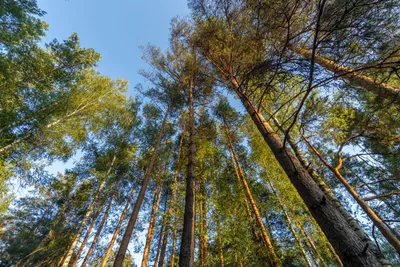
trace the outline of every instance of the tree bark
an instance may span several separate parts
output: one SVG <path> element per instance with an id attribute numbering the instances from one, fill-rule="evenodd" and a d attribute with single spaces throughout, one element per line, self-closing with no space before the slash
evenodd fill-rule
<path id="1" fill-rule="evenodd" d="M 351 185 L 347 181 L 343 175 L 339 171 L 342 165 L 342 160 L 339 156 L 338 160 L 339 164 L 336 168 L 329 164 L 317 149 L 302 135 L 303 140 L 305 141 L 310 148 L 326 167 L 335 175 L 358 204 L 364 211 L 371 220 L 375 226 L 379 229 L 382 234 L 391 245 L 395 248 L 398 253 L 400 253 L 400 240 L 396 236 L 396 235 L 390 227 L 388 227 L 369 205 L 362 199 Z"/>
<path id="2" fill-rule="evenodd" d="M 163 234 L 165 227 L 163 224 L 160 230 L 159 238 L 157 246 L 157 251 L 155 259 L 153 266 L 157 266 L 157 265 L 159 261 L 159 259 L 161 247 L 162 242 Z"/>
<path id="3" fill-rule="evenodd" d="M 241 184 L 249 202 L 255 215 L 257 224 L 261 232 L 262 237 L 268 253 L 271 257 L 269 264 L 271 266 L 281 266 L 280 260 L 275 251 L 269 236 L 262 220 L 261 215 L 258 208 L 252 193 L 244 175 L 244 173 L 241 167 L 237 156 L 234 149 L 231 141 L 230 136 L 229 130 L 224 119 L 224 126 L 227 138 L 227 145 L 237 177 Z"/>
<path id="4" fill-rule="evenodd" d="M 159 205 L 160 201 L 161 191 L 162 193 L 162 187 L 156 185 L 156 189 L 154 195 L 152 209 L 149 224 L 146 240 L 141 267 L 147 267 L 148 260 L 149 256 L 150 248 L 151 245 L 154 232 L 154 227 L 156 220 Z"/>
<path id="5" fill-rule="evenodd" d="M 171 100 L 169 104 L 166 112 L 164 116 L 163 120 L 154 149 L 153 153 L 150 160 L 149 164 L 142 182 L 142 185 L 135 203 L 134 208 L 129 220 L 123 237 L 113 266 L 116 267 L 122 267 L 123 261 L 125 257 L 126 251 L 128 247 L 139 212 L 141 206 L 144 199 L 147 188 L 154 165 L 156 159 L 158 154 L 158 150 L 163 134 L 166 124 L 169 113 L 172 107 L 173 101 Z"/>
<path id="6" fill-rule="evenodd" d="M 351 68 L 343 66 L 337 64 L 333 61 L 325 58 L 321 56 L 315 55 L 314 59 L 319 65 L 338 76 L 342 76 L 354 85 L 363 89 L 371 92 L 381 97 L 387 98 L 393 100 L 398 101 L 400 97 L 400 89 L 389 85 L 384 83 L 379 83 L 373 79 L 367 76 L 361 74 L 357 71 Z M 311 59 L 311 52 L 303 48 L 293 45 L 289 46 L 291 50 L 309 60 Z"/>
<path id="7" fill-rule="evenodd" d="M 200 267 L 204 267 L 208 265 L 208 257 L 207 252 L 208 246 L 207 241 L 208 243 L 207 236 L 207 214 L 206 193 L 205 182 L 203 179 L 200 183 L 200 185 L 199 192 L 201 196 L 200 207 L 200 219 L 201 223 L 200 228 L 201 228 L 200 235 Z"/>
<path id="8" fill-rule="evenodd" d="M 196 147 L 195 138 L 195 133 L 194 88 L 194 79 L 192 76 L 189 86 L 189 149 L 187 171 L 186 183 L 186 187 L 185 208 L 184 215 L 183 230 L 180 249 L 179 267 L 193 267 L 194 261 L 195 216 L 195 189 L 196 185 L 195 174 Z"/>
<path id="9" fill-rule="evenodd" d="M 101 263 L 100 267 L 105 267 L 109 257 L 112 251 L 113 246 L 117 237 L 121 226 L 126 215 L 132 199 L 138 184 L 138 181 L 135 181 L 134 186 L 133 186 L 129 196 L 119 220 L 114 232 L 111 240 L 104 257 Z"/>
<path id="10" fill-rule="evenodd" d="M 282 141 L 262 115 L 252 104 L 248 98 L 242 92 L 239 84 L 233 77 L 231 81 L 236 93 L 263 137 L 265 141 L 304 201 L 313 216 L 335 249 L 344 264 L 348 266 L 360 267 L 365 266 L 378 266 L 389 265 L 379 260 L 383 258 L 377 256 L 374 250 L 370 248 L 367 240 L 363 240 L 354 232 L 349 224 L 336 207 L 324 194 L 306 170 L 302 167 L 300 163 L 294 155 L 284 147 Z"/>

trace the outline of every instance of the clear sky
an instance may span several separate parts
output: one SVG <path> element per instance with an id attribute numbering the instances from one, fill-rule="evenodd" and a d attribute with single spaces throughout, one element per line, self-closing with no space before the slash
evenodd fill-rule
<path id="1" fill-rule="evenodd" d="M 142 53 L 138 46 L 152 44 L 167 49 L 170 24 L 171 19 L 176 16 L 186 17 L 189 13 L 186 0 L 69 0 L 38 0 L 39 7 L 48 13 L 43 18 L 49 25 L 49 30 L 44 41 L 48 42 L 54 39 L 63 40 L 75 32 L 79 35 L 82 47 L 93 48 L 102 55 L 98 69 L 101 74 L 114 78 L 123 78 L 129 80 L 131 90 L 136 83 L 141 83 L 145 80 L 138 74 L 138 70 L 147 67 L 146 63 L 141 59 Z"/>

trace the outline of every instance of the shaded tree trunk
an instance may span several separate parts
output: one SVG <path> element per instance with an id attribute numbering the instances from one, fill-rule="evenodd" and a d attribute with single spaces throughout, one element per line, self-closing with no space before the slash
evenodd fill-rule
<path id="1" fill-rule="evenodd" d="M 157 266 L 158 262 L 159 262 L 159 258 L 161 249 L 163 234 L 165 226 L 163 224 L 160 230 L 159 239 L 157 245 L 157 251 L 154 264 L 153 265 L 153 266 Z"/>
<path id="2" fill-rule="evenodd" d="M 148 166 L 144 177 L 142 183 L 140 190 L 127 226 L 123 237 L 113 266 L 116 267 L 121 267 L 128 247 L 139 212 L 141 206 L 144 199 L 147 188 L 154 165 L 156 159 L 158 154 L 158 150 L 163 134 L 166 124 L 169 113 L 172 107 L 173 101 L 171 100 L 165 113 L 158 137 Z"/>

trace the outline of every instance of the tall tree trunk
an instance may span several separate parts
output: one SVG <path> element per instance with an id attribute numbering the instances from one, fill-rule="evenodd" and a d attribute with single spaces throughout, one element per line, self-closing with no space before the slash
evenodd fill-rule
<path id="1" fill-rule="evenodd" d="M 85 267 L 96 245 L 98 241 L 104 225 L 108 217 L 109 211 L 111 207 L 115 194 L 115 190 L 113 190 L 113 192 L 110 198 L 109 202 L 103 215 L 103 217 L 98 228 L 94 239 L 87 253 L 81 266 L 81 267 Z M 117 184 L 115 189 L 119 188 L 118 187 L 118 182 Z"/>
<path id="2" fill-rule="evenodd" d="M 258 208 L 252 193 L 245 178 L 244 173 L 240 165 L 239 161 L 232 144 L 228 127 L 224 119 L 224 126 L 226 134 L 227 140 L 227 144 L 228 148 L 234 167 L 236 174 L 240 181 L 249 202 L 255 215 L 257 224 L 261 232 L 262 237 L 268 253 L 270 256 L 270 266 L 281 266 L 280 261 L 275 251 L 269 236 L 262 220 L 261 215 Z"/>
<path id="3" fill-rule="evenodd" d="M 338 160 L 339 164 L 336 168 L 329 164 L 317 149 L 302 135 L 303 140 L 305 141 L 310 148 L 326 167 L 336 176 L 346 189 L 348 192 L 354 199 L 372 221 L 375 226 L 379 229 L 382 234 L 391 245 L 396 249 L 399 254 L 400 252 L 400 240 L 396 236 L 393 230 L 384 223 L 381 218 L 377 215 L 373 209 L 371 209 L 367 202 L 362 199 L 351 185 L 347 181 L 343 175 L 339 171 L 342 165 L 343 160 L 339 156 Z"/>
<path id="4" fill-rule="evenodd" d="M 186 124 L 185 120 L 182 125 L 181 136 L 179 143 L 178 151 L 177 156 L 175 167 L 175 172 L 171 189 L 170 197 L 167 214 L 167 218 L 168 218 L 165 223 L 165 227 L 163 241 L 161 249 L 160 258 L 159 262 L 158 267 L 164 267 L 164 262 L 168 240 L 168 236 L 169 234 L 171 221 L 170 220 L 171 216 L 174 211 L 173 207 L 174 205 L 174 201 L 177 196 L 175 196 L 175 192 L 177 184 L 177 179 L 179 175 L 179 165 L 181 154 L 184 136 Z"/>
<path id="5" fill-rule="evenodd" d="M 173 214 L 175 214 L 174 223 L 174 227 L 172 235 L 171 255 L 170 259 L 171 267 L 174 267 L 175 265 L 175 252 L 176 248 L 177 230 L 177 225 L 178 221 L 176 217 L 176 212 Z"/>
<path id="6" fill-rule="evenodd" d="M 131 202 L 136 189 L 138 184 L 138 181 L 135 181 L 127 201 L 124 208 L 122 212 L 119 220 L 114 232 L 111 240 L 107 249 L 104 257 L 101 263 L 100 267 L 105 267 L 109 257 L 112 251 L 113 246 L 117 237 L 121 226 L 126 215 Z"/>
<path id="7" fill-rule="evenodd" d="M 72 239 L 72 242 L 65 257 L 63 258 L 61 266 L 64 267 L 68 267 L 69 264 L 79 240 L 79 237 L 85 226 L 88 219 L 89 219 L 96 204 L 99 200 L 102 190 L 106 184 L 108 176 L 109 176 L 114 166 L 116 160 L 117 154 L 115 152 L 112 161 L 108 170 L 104 178 L 101 182 L 97 191 L 97 195 L 94 198 L 83 218 L 77 232 Z"/>
<path id="8" fill-rule="evenodd" d="M 319 65 L 338 76 L 342 76 L 354 85 L 363 89 L 371 92 L 381 97 L 387 98 L 393 100 L 398 101 L 400 96 L 400 89 L 389 85 L 384 83 L 380 83 L 369 77 L 361 74 L 357 71 L 351 68 L 347 67 L 337 64 L 333 61 L 318 55 L 315 55 L 314 59 Z M 312 58 L 311 52 L 306 49 L 294 45 L 290 45 L 291 50 L 309 60 Z"/>
<path id="9" fill-rule="evenodd" d="M 172 107 L 173 101 L 171 100 L 165 113 L 158 137 L 155 145 L 154 150 L 152 155 L 144 177 L 142 183 L 142 185 L 135 203 L 134 208 L 129 220 L 117 254 L 114 263 L 114 267 L 121 267 L 128 247 L 139 212 L 141 206 L 144 199 L 147 188 L 154 165 L 156 159 L 158 154 L 158 149 L 161 142 L 168 117 L 170 111 Z"/>
<path id="10" fill-rule="evenodd" d="M 326 198 L 323 192 L 314 181 L 308 172 L 302 167 L 300 163 L 294 155 L 284 147 L 282 141 L 262 115 L 242 92 L 239 84 L 233 77 L 231 81 L 236 93 L 271 150 L 304 201 L 313 216 L 335 249 L 344 264 L 348 266 L 360 267 L 365 266 L 378 266 L 389 265 L 384 261 L 379 261 L 383 258 L 377 255 L 374 250 L 370 248 L 367 240 L 362 240 L 359 235 L 354 232 L 349 224 L 329 198 Z"/>
<path id="11" fill-rule="evenodd" d="M 219 204 L 216 204 L 215 207 L 215 218 L 217 226 L 217 240 L 218 244 L 219 260 L 219 267 L 224 267 L 224 258 L 222 245 L 221 230 L 219 212 L 219 210 L 217 206 Z"/>
<path id="12" fill-rule="evenodd" d="M 160 201 L 161 191 L 162 193 L 162 187 L 157 185 L 156 188 L 154 195 L 152 209 L 149 224 L 146 240 L 145 246 L 143 254 L 143 257 L 141 265 L 143 267 L 147 267 L 147 266 L 149 255 L 151 245 L 154 231 L 154 227 L 156 220 L 159 205 Z"/>
<path id="13" fill-rule="evenodd" d="M 187 171 L 186 183 L 186 187 L 185 208 L 184 215 L 183 230 L 180 249 L 179 267 L 193 267 L 194 261 L 194 247 L 195 229 L 195 189 L 196 185 L 195 176 L 196 144 L 195 139 L 195 127 L 194 94 L 194 79 L 192 76 L 189 86 L 189 149 Z"/>
<path id="14" fill-rule="evenodd" d="M 199 189 L 199 193 L 201 197 L 200 202 L 200 223 L 201 221 L 200 230 L 200 267 L 204 267 L 208 265 L 208 258 L 207 251 L 208 247 L 207 240 L 207 208 L 206 199 L 207 195 L 206 194 L 205 181 L 201 179 Z"/>
<path id="15" fill-rule="evenodd" d="M 158 262 L 159 262 L 159 258 L 161 249 L 163 234 L 165 227 L 163 224 L 160 230 L 159 239 L 157 245 L 157 251 L 155 259 L 153 266 L 157 266 Z"/>
<path id="16" fill-rule="evenodd" d="M 313 266 L 309 259 L 301 241 L 296 232 L 294 228 L 291 220 L 289 216 L 281 199 L 275 189 L 275 188 L 267 173 L 266 178 L 271 188 L 271 190 L 277 200 L 287 222 L 289 228 L 296 242 L 305 261 L 309 267 Z"/>

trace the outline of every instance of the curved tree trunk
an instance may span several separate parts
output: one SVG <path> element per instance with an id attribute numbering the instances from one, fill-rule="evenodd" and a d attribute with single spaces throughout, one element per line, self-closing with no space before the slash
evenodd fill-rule
<path id="1" fill-rule="evenodd" d="M 132 236 L 133 231 L 139 212 L 141 206 L 144 199 L 147 188 L 150 178 L 150 176 L 153 170 L 154 164 L 158 154 L 158 150 L 164 131 L 169 113 L 172 107 L 173 100 L 171 100 L 165 113 L 158 137 L 148 166 L 144 177 L 142 183 L 142 185 L 129 220 L 117 254 L 114 263 L 114 267 L 122 267 L 123 260 L 124 260 L 131 236 Z"/>
<path id="2" fill-rule="evenodd" d="M 382 258 L 375 254 L 376 251 L 369 247 L 368 240 L 362 240 L 359 235 L 354 232 L 352 228 L 331 200 L 325 197 L 324 193 L 318 186 L 307 171 L 302 167 L 300 163 L 294 155 L 284 147 L 282 141 L 262 115 L 242 92 L 239 84 L 233 77 L 231 81 L 236 93 L 274 155 L 306 204 L 311 213 L 335 249 L 344 264 L 348 266 L 360 267 L 365 266 L 381 266 L 388 265 L 386 261 L 381 261 Z"/>

